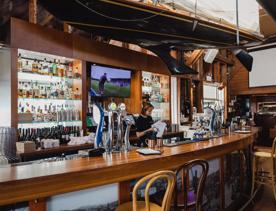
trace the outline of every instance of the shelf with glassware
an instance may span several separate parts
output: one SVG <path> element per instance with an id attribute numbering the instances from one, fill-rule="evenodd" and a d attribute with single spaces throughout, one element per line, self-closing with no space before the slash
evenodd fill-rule
<path id="1" fill-rule="evenodd" d="M 18 92 L 18 128 L 32 128 L 51 127 L 59 125 L 66 126 L 82 126 L 81 114 L 82 112 L 82 74 L 81 61 L 63 57 L 42 53 L 18 49 Z"/>
<path id="2" fill-rule="evenodd" d="M 152 117 L 155 121 L 160 120 L 170 120 L 170 77 L 165 75 L 147 72 L 143 71 L 142 74 L 142 94 L 143 98 L 147 98 L 148 97 L 151 104 L 153 104 L 154 108 L 152 115 Z"/>

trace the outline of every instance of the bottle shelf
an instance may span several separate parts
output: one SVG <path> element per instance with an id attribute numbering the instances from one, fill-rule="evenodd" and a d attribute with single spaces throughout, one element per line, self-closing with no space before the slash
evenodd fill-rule
<path id="1" fill-rule="evenodd" d="M 73 78 L 57 76 L 44 75 L 36 73 L 30 73 L 26 72 L 18 71 L 18 79 L 21 80 L 32 81 L 49 82 L 47 83 L 59 82 L 63 80 L 72 81 L 79 81 L 83 80 L 81 78 L 77 78 L 73 77 Z"/>
<path id="2" fill-rule="evenodd" d="M 75 102 L 80 102 L 83 100 L 79 99 L 64 99 L 48 98 L 32 98 L 18 97 L 18 100 L 29 101 L 52 101 L 52 102 L 56 101 L 60 102 L 61 101 L 67 101 L 72 102 L 77 101 Z"/>
<path id="3" fill-rule="evenodd" d="M 64 121 L 56 122 L 58 121 L 44 122 L 22 122 L 18 123 L 18 128 L 39 128 L 52 127 L 60 125 L 65 126 L 77 126 L 82 127 L 82 121 L 80 120 L 78 121 Z"/>
<path id="4" fill-rule="evenodd" d="M 70 121 L 57 121 L 43 122 L 45 121 L 41 122 L 21 122 L 17 123 L 20 125 L 21 124 L 54 124 L 58 123 L 56 124 L 63 123 L 78 123 L 83 121 L 80 120 L 74 120 Z"/>
<path id="5" fill-rule="evenodd" d="M 82 112 L 82 64 L 80 60 L 42 53 L 19 49 L 18 52 L 18 64 L 17 68 L 18 86 L 18 92 L 17 96 L 18 102 L 18 128 L 51 128 L 59 125 L 66 126 L 82 126 L 82 122 L 81 118 Z M 68 118 L 58 117 L 59 113 L 63 108 L 65 112 L 72 112 L 72 118 L 69 116 Z M 56 119 L 61 120 L 68 119 L 77 119 L 79 120 L 65 121 L 56 121 Z M 35 114 L 42 114 L 42 116 L 35 117 Z M 46 122 L 41 120 L 48 120 Z M 56 112 L 56 115 L 52 111 Z"/>

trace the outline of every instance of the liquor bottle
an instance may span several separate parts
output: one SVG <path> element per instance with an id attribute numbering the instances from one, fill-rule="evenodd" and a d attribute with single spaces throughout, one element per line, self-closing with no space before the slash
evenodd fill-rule
<path id="1" fill-rule="evenodd" d="M 23 142 L 24 140 L 24 134 L 25 136 L 24 129 L 23 128 L 19 128 L 19 132 L 18 133 L 19 135 L 18 140 L 19 142 Z"/>
<path id="2" fill-rule="evenodd" d="M 66 143 L 66 131 L 65 127 L 61 127 L 61 137 L 60 142 L 61 144 Z"/>
<path id="3" fill-rule="evenodd" d="M 19 97 L 23 97 L 23 90 L 24 86 L 23 88 L 23 82 L 19 81 L 18 84 L 18 95 Z"/>
<path id="4" fill-rule="evenodd" d="M 67 144 L 70 140 L 70 128 L 68 127 L 66 127 L 66 139 L 65 140 Z"/>
<path id="5" fill-rule="evenodd" d="M 47 85 L 46 92 L 46 98 L 50 99 L 51 97 L 51 88 L 48 86 Z"/>
<path id="6" fill-rule="evenodd" d="M 79 71 L 78 66 L 76 66 L 75 69 L 74 77 L 77 78 L 81 78 L 81 75 Z"/>
<path id="7" fill-rule="evenodd" d="M 51 61 L 50 60 L 48 67 L 48 74 L 51 76 L 53 76 L 53 65 Z"/>
<path id="8" fill-rule="evenodd" d="M 45 75 L 49 75 L 48 65 L 49 65 L 45 57 L 44 60 L 42 64 L 42 74 Z"/>
<path id="9" fill-rule="evenodd" d="M 72 63 L 69 63 L 68 65 L 67 76 L 68 78 L 72 78 L 73 76 L 73 67 Z"/>
<path id="10" fill-rule="evenodd" d="M 22 138 L 22 129 L 20 127 L 18 131 L 18 138 L 17 139 L 20 143 L 22 140 L 21 141 Z"/>
<path id="11" fill-rule="evenodd" d="M 74 95 L 74 99 L 78 99 L 79 101 L 81 94 L 78 88 L 76 88 Z"/>
<path id="12" fill-rule="evenodd" d="M 41 148 L 41 130 L 39 127 L 36 131 L 36 141 L 35 139 L 36 145 L 36 149 Z"/>
<path id="13" fill-rule="evenodd" d="M 42 69 L 42 64 L 39 60 L 37 63 L 37 73 L 39 74 L 43 74 Z"/>
<path id="14" fill-rule="evenodd" d="M 30 129 L 27 129 L 25 139 L 24 141 L 30 141 L 31 138 Z"/>
<path id="15" fill-rule="evenodd" d="M 54 61 L 52 64 L 53 75 L 56 76 L 57 76 L 57 66 L 55 58 Z"/>
<path id="16" fill-rule="evenodd" d="M 83 131 L 81 132 L 80 128 L 81 127 L 77 126 L 77 137 L 82 137 L 83 135 Z M 81 135 L 81 133 L 82 133 L 82 134 Z"/>
<path id="17" fill-rule="evenodd" d="M 32 96 L 31 86 L 31 82 L 29 82 L 25 84 L 26 93 L 26 97 L 29 98 L 33 97 Z"/>
<path id="18" fill-rule="evenodd" d="M 63 77 L 64 75 L 64 68 L 62 64 L 61 65 L 60 60 L 58 60 L 57 68 L 58 74 L 59 77 Z"/>
<path id="19" fill-rule="evenodd" d="M 39 98 L 40 94 L 39 85 L 38 87 L 38 82 L 36 82 L 38 81 L 34 82 L 33 87 L 33 97 L 35 98 Z"/>
<path id="20" fill-rule="evenodd" d="M 46 98 L 45 87 L 42 85 L 40 85 L 40 98 Z"/>
<path id="21" fill-rule="evenodd" d="M 18 61 L 18 66 L 17 67 L 18 71 L 22 72 L 20 71 L 22 71 L 23 63 L 22 58 L 20 53 L 19 52 Z"/>
<path id="22" fill-rule="evenodd" d="M 36 58 L 32 64 L 32 71 L 33 73 L 37 73 L 38 71 L 37 65 L 37 61 Z"/>
<path id="23" fill-rule="evenodd" d="M 25 113 L 31 113 L 31 111 L 30 104 L 28 103 L 26 103 L 26 106 L 25 111 L 26 109 Z"/>
<path id="24" fill-rule="evenodd" d="M 56 98 L 61 99 L 60 94 L 61 89 L 60 84 L 58 81 L 55 85 L 55 90 Z"/>
<path id="25" fill-rule="evenodd" d="M 23 61 L 22 71 L 25 72 L 32 72 L 32 67 L 31 63 L 27 60 L 25 60 L 25 64 Z"/>
<path id="26" fill-rule="evenodd" d="M 64 93 L 64 89 L 63 85 L 61 85 L 59 95 L 60 99 L 64 99 L 65 95 L 64 96 L 65 91 Z"/>

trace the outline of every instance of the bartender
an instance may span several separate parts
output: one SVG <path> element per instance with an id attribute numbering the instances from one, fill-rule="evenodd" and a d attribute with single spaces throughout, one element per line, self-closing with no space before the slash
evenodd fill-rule
<path id="1" fill-rule="evenodd" d="M 152 117 L 151 117 L 154 106 L 148 102 L 144 102 L 146 103 L 143 103 L 143 107 L 141 113 L 136 121 L 136 127 L 137 131 L 136 134 L 139 139 L 139 141 L 138 146 L 141 147 L 146 146 L 146 139 L 152 138 L 151 137 L 154 130 L 151 126 L 154 123 Z"/>

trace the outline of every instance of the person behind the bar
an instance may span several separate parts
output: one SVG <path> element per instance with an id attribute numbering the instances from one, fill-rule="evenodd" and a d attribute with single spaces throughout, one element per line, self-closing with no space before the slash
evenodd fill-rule
<path id="1" fill-rule="evenodd" d="M 146 95 L 143 95 L 142 98 L 142 106 L 143 108 L 144 104 L 150 103 L 150 97 L 147 93 Z"/>
<path id="2" fill-rule="evenodd" d="M 152 117 L 151 117 L 154 106 L 151 104 L 147 102 L 148 103 L 144 103 L 143 106 L 141 113 L 136 121 L 136 127 L 137 131 L 136 134 L 139 139 L 138 147 L 144 146 L 146 146 L 146 144 L 145 140 L 151 137 L 154 130 L 151 126 L 154 123 Z"/>
<path id="3" fill-rule="evenodd" d="M 107 73 L 104 73 L 104 75 L 102 75 L 99 81 L 99 94 L 102 95 L 104 94 L 104 85 L 107 80 Z"/>

